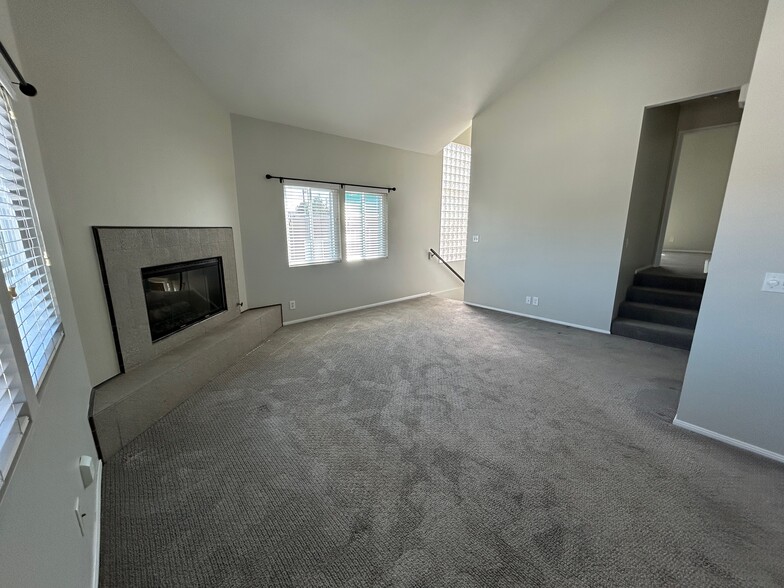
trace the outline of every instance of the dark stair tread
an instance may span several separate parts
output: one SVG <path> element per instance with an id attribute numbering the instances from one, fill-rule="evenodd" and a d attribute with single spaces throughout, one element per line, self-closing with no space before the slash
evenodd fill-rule
<path id="1" fill-rule="evenodd" d="M 644 287 L 649 287 L 690 292 L 702 293 L 705 287 L 706 279 L 704 276 L 700 276 L 668 273 L 651 270 L 645 270 L 635 274 L 634 281 L 634 285 Z"/>
<path id="2" fill-rule="evenodd" d="M 620 318 L 613 321 L 611 331 L 614 334 L 683 349 L 690 349 L 695 330 L 686 328 L 625 318 Z"/>
<path id="3" fill-rule="evenodd" d="M 702 293 L 641 286 L 631 286 L 627 292 L 627 300 L 629 301 L 692 309 L 699 309 L 702 299 Z"/>
<path id="4" fill-rule="evenodd" d="M 695 309 L 677 307 L 643 302 L 630 301 L 626 300 L 620 304 L 618 318 L 625 318 L 647 322 L 650 322 L 692 329 L 695 327 L 699 311 Z"/>

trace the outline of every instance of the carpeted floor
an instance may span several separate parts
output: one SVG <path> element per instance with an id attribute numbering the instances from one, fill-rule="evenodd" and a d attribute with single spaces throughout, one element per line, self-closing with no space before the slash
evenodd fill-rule
<path id="1" fill-rule="evenodd" d="M 672 427 L 687 352 L 619 337 L 596 334 L 468 307 L 458 302 L 430 297 L 284 328 L 111 459 L 104 469 L 101 571 L 103 587 L 297 587 L 658 586 L 784 586 L 784 467 Z"/>

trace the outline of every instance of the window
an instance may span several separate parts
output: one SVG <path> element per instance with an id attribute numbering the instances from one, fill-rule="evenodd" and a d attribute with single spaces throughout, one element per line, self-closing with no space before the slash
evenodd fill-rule
<path id="1" fill-rule="evenodd" d="M 345 224 L 346 259 L 350 261 L 364 259 L 374 259 L 387 257 L 388 253 L 387 220 L 387 203 L 385 194 L 346 191 L 344 208 Z"/>
<path id="2" fill-rule="evenodd" d="M 2 284 L 9 294 L 0 301 L 0 427 L 0 487 L 6 479 L 12 460 L 30 420 L 31 406 L 29 400 L 34 398 L 62 337 L 62 327 L 33 200 L 29 190 L 29 182 L 17 126 L 11 104 L 11 97 L 0 84 L 0 266 L 2 270 Z"/>
<path id="3" fill-rule="evenodd" d="M 444 148 L 443 155 L 442 194 L 440 245 L 440 254 L 447 262 L 464 260 L 466 255 L 471 157 L 471 147 L 456 143 L 451 143 Z"/>
<path id="4" fill-rule="evenodd" d="M 0 348 L 0 489 L 4 486 L 11 464 L 29 423 L 29 418 L 26 400 L 16 368 L 11 347 L 7 337 L 3 337 Z M 0 326 L 5 334 L 6 326 L 0 313 Z"/>
<path id="5" fill-rule="evenodd" d="M 341 260 L 338 192 L 334 189 L 299 185 L 284 184 L 284 203 L 286 219 L 288 250 L 289 267 L 336 262 Z"/>

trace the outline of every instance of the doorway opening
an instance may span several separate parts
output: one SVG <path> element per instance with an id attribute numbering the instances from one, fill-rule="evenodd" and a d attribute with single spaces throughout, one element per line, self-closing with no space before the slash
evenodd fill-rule
<path id="1" fill-rule="evenodd" d="M 712 252 L 742 114 L 738 90 L 647 108 L 643 120 L 616 296 L 616 316 L 611 329 L 612 333 L 686 349 L 690 348 Z"/>

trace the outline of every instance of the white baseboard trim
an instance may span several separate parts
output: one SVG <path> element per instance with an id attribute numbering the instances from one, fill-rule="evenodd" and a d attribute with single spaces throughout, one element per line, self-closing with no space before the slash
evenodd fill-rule
<path id="1" fill-rule="evenodd" d="M 465 301 L 467 305 L 485 309 L 523 317 L 574 328 L 604 334 L 610 334 L 610 331 L 567 322 L 560 321 L 539 316 L 527 314 L 499 308 L 483 305 L 476 303 Z"/>
<path id="2" fill-rule="evenodd" d="M 453 291 L 462 289 L 463 287 L 464 286 L 459 286 L 457 287 L 451 288 L 439 291 L 431 292 L 429 293 L 434 296 L 435 296 L 449 292 L 453 292 Z"/>
<path id="3" fill-rule="evenodd" d="M 784 464 L 784 455 L 780 454 L 774 452 L 748 443 L 681 420 L 676 416 L 673 421 L 673 425 L 678 427 L 730 445 L 773 460 Z"/>
<path id="4" fill-rule="evenodd" d="M 314 320 L 366 309 L 415 299 L 431 295 L 430 291 L 422 293 L 400 298 L 370 304 L 327 313 L 289 321 L 283 321 L 283 326 L 291 325 Z"/>
<path id="5" fill-rule="evenodd" d="M 92 550 L 93 552 L 93 565 L 92 588 L 99 588 L 100 540 L 101 520 L 101 490 L 103 462 L 99 459 L 94 482 L 96 486 L 95 499 L 96 504 L 95 509 L 95 527 Z"/>
<path id="6" fill-rule="evenodd" d="M 677 253 L 700 254 L 704 254 L 711 255 L 713 251 L 695 250 L 691 250 L 669 249 L 663 249 L 661 253 Z"/>

